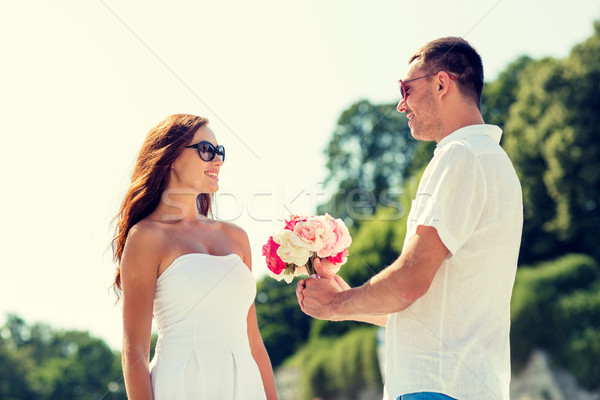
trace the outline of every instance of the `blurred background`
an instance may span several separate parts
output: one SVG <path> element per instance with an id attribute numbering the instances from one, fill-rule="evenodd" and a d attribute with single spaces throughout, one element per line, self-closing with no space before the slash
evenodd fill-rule
<path id="1" fill-rule="evenodd" d="M 113 232 L 112 221 L 128 184 L 134 159 L 148 130 L 169 113 L 190 113 L 208 117 L 220 143 L 227 147 L 227 161 L 221 173 L 216 217 L 241 225 L 249 234 L 258 289 L 257 310 L 262 335 L 274 365 L 281 399 L 376 399 L 381 397 L 381 331 L 361 324 L 315 321 L 303 315 L 296 303 L 293 286 L 268 278 L 260 247 L 290 214 L 328 213 L 345 219 L 353 236 L 350 259 L 340 272 L 352 285 L 360 285 L 394 260 L 402 250 L 406 214 L 422 170 L 433 154 L 433 145 L 412 140 L 404 116 L 394 110 L 399 97 L 397 81 L 406 72 L 408 58 L 425 42 L 444 36 L 462 36 L 482 54 L 486 75 L 482 108 L 485 121 L 504 128 L 502 145 L 513 161 L 523 185 L 525 224 L 512 308 L 513 399 L 600 399 L 600 316 L 600 152 L 600 6 L 596 0 L 565 3 L 554 0 L 434 1 L 421 4 L 385 0 L 366 3 L 336 1 L 289 3 L 270 1 L 75 1 L 0 1 L 0 112 L 3 118 L 3 143 L 0 147 L 2 276 L 0 280 L 0 399 L 125 399 L 120 362 L 120 308 L 109 289 L 115 270 L 109 245 Z"/>

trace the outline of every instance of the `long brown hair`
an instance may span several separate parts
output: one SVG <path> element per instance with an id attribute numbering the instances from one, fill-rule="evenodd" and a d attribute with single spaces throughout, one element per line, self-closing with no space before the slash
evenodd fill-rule
<path id="1" fill-rule="evenodd" d="M 163 192 L 166 188 L 169 180 L 171 165 L 193 138 L 196 131 L 201 127 L 208 124 L 208 119 L 186 114 L 175 114 L 167 117 L 150 130 L 143 144 L 136 161 L 131 181 L 119 211 L 112 221 L 117 223 L 112 243 L 113 259 L 117 264 L 117 268 L 113 288 L 119 297 L 121 288 L 120 263 L 128 233 L 133 226 L 154 211 L 158 205 Z M 213 195 L 201 192 L 196 199 L 199 213 L 205 216 L 209 214 Z"/>

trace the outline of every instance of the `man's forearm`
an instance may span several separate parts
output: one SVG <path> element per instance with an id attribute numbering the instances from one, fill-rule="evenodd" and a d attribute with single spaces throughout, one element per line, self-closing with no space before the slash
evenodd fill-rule
<path id="1" fill-rule="evenodd" d="M 379 321 L 383 316 L 387 321 L 387 315 L 407 308 L 413 302 L 401 297 L 400 293 L 394 291 L 387 281 L 388 277 L 381 277 L 377 276 L 361 286 L 338 294 L 332 305 L 332 309 L 335 319 L 344 320 L 355 320 L 372 323 L 381 324 L 372 321 Z M 394 268 L 394 264 L 386 269 Z"/>
<path id="2" fill-rule="evenodd" d="M 391 265 L 380 272 L 363 285 L 337 294 L 331 306 L 334 318 L 355 319 L 361 315 L 385 315 L 404 310 L 426 293 L 448 251 L 439 238 L 437 231 L 433 228 L 420 226 L 416 234 L 410 240 L 401 256 Z"/>
<path id="3" fill-rule="evenodd" d="M 333 321 L 353 321 L 366 323 L 384 327 L 387 325 L 388 314 L 358 314 L 345 319 L 339 318 L 341 319 L 333 319 Z"/>

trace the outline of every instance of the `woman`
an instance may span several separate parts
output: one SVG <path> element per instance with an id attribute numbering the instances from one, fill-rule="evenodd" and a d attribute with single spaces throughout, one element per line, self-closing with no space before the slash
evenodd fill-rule
<path id="1" fill-rule="evenodd" d="M 129 400 L 156 399 L 277 399 L 272 368 L 258 329 L 254 304 L 256 289 L 251 270 L 250 246 L 246 233 L 237 226 L 209 218 L 212 196 L 218 189 L 218 174 L 225 158 L 225 149 L 219 145 L 205 118 L 189 115 L 172 115 L 151 129 L 138 156 L 131 182 L 117 218 L 118 222 L 113 245 L 115 260 L 119 263 L 114 284 L 123 302 L 123 371 Z M 153 315 L 158 325 L 158 338 L 155 355 L 149 366 L 151 328 Z"/>

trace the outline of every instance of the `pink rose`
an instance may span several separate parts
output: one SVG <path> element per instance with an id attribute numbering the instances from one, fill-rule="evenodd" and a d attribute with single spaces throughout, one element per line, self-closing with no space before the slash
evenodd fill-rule
<path id="1" fill-rule="evenodd" d="M 347 260 L 348 252 L 347 248 L 351 243 L 351 238 L 347 228 L 341 219 L 335 219 L 328 214 L 318 216 L 304 217 L 297 215 L 291 215 L 289 219 L 285 221 L 285 227 L 269 238 L 268 242 L 262 247 L 262 253 L 266 260 L 270 275 L 278 280 L 284 280 L 289 283 L 295 276 L 314 273 L 312 261 L 317 257 L 323 261 L 321 268 L 322 276 L 330 276 L 336 273 Z"/>
<path id="2" fill-rule="evenodd" d="M 277 249 L 281 246 L 274 241 L 272 235 L 262 249 L 262 255 L 265 256 L 267 265 L 268 267 L 274 274 L 278 275 L 286 269 L 286 265 L 277 254 Z"/>
<path id="3" fill-rule="evenodd" d="M 324 226 L 324 230 L 321 236 L 322 242 L 322 246 L 317 252 L 317 256 L 321 258 L 325 258 L 338 253 L 340 251 L 335 251 L 337 248 L 337 238 L 334 231 L 334 222 L 328 214 L 327 214 L 322 218 L 322 222 Z"/>
<path id="4" fill-rule="evenodd" d="M 299 221 L 294 227 L 293 231 L 296 235 L 301 241 L 309 250 L 314 252 L 319 250 L 322 245 L 322 241 L 318 231 L 318 227 L 311 221 Z"/>
<path id="5" fill-rule="evenodd" d="M 334 254 L 341 252 L 345 249 L 349 247 L 351 243 L 351 237 L 349 233 L 348 229 L 344 223 L 341 219 L 332 219 L 331 222 L 333 227 L 333 231 L 336 238 L 336 244 Z"/>
<path id="6" fill-rule="evenodd" d="M 348 251 L 349 250 L 345 249 L 343 251 L 334 256 L 329 256 L 328 258 L 329 262 L 337 266 L 338 265 L 344 264 L 347 260 Z"/>
<path id="7" fill-rule="evenodd" d="M 293 231 L 296 224 L 303 221 L 307 221 L 307 218 L 296 215 L 291 215 L 289 220 L 284 221 L 286 224 L 285 229 Z"/>

